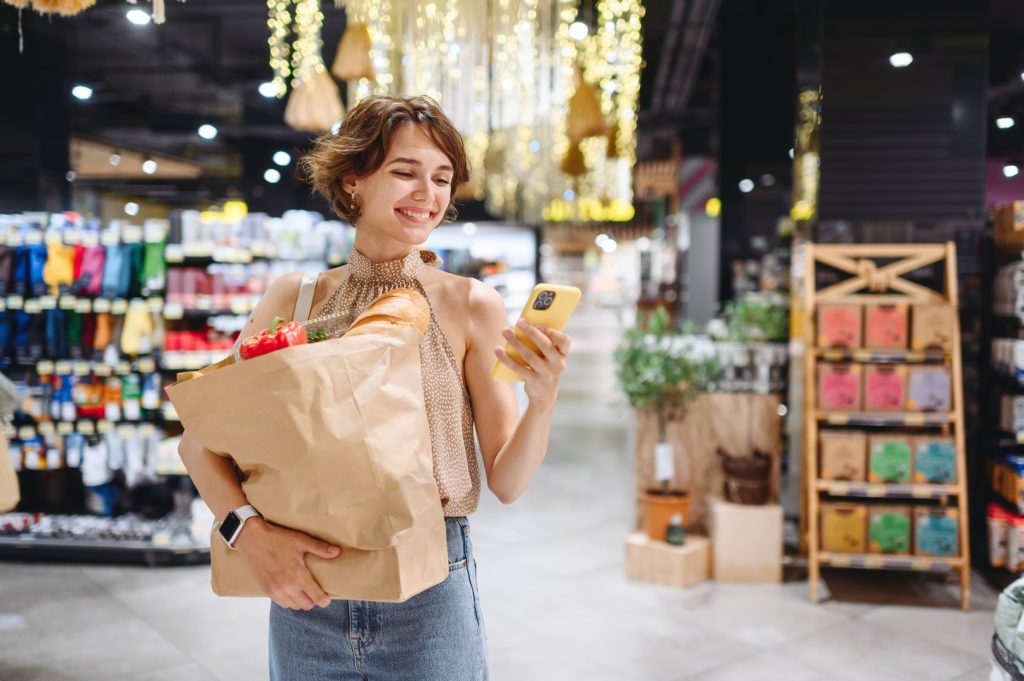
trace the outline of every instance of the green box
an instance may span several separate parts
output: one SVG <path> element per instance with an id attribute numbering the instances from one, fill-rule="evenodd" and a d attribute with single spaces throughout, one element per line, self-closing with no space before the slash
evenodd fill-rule
<path id="1" fill-rule="evenodd" d="M 932 439 L 920 438 L 915 443 L 915 455 L 914 478 L 915 482 L 939 484 L 951 484 L 957 482 L 957 465 L 955 444 L 951 439 L 937 438 Z"/>
<path id="2" fill-rule="evenodd" d="M 915 510 L 915 549 L 917 554 L 944 557 L 951 557 L 959 555 L 959 517 L 957 509 L 934 509 L 920 508 Z"/>
<path id="3" fill-rule="evenodd" d="M 868 529 L 869 551 L 875 553 L 909 554 L 911 547 L 911 512 L 909 507 L 872 507 L 869 511 L 869 524 Z"/>
<path id="4" fill-rule="evenodd" d="M 910 444 L 907 438 L 888 436 L 871 436 L 870 441 L 869 468 L 869 482 L 894 482 L 898 483 L 909 482 L 911 477 L 912 454 Z"/>

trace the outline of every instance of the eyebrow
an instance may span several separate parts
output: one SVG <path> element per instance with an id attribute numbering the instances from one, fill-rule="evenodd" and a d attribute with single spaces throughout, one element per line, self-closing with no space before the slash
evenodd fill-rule
<path id="1" fill-rule="evenodd" d="M 399 157 L 392 160 L 386 165 L 391 165 L 397 163 L 403 163 L 420 166 L 422 165 L 420 161 L 410 158 Z M 437 168 L 437 170 L 448 171 L 453 172 L 453 168 L 448 165 L 442 165 Z"/>

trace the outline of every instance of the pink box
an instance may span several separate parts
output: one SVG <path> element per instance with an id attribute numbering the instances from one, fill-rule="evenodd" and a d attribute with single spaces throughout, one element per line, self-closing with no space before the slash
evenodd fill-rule
<path id="1" fill-rule="evenodd" d="M 876 411 L 902 411 L 905 405 L 907 378 L 907 367 L 900 365 L 895 366 L 868 366 L 865 372 L 864 387 L 864 409 Z"/>
<path id="2" fill-rule="evenodd" d="M 865 319 L 865 347 L 873 349 L 906 349 L 908 341 L 908 307 L 905 303 L 891 305 L 870 305 L 866 308 Z"/>
<path id="3" fill-rule="evenodd" d="M 861 406 L 861 366 L 854 364 L 822 364 L 819 371 L 819 405 L 822 410 L 859 410 Z"/>
<path id="4" fill-rule="evenodd" d="M 849 304 L 823 304 L 818 307 L 818 347 L 823 348 L 841 347 L 852 348 L 860 348 L 862 337 L 862 306 Z"/>

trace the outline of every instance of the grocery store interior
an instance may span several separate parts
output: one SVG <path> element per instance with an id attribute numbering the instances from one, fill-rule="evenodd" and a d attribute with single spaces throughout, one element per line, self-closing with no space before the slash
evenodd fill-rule
<path id="1" fill-rule="evenodd" d="M 268 679 L 268 598 L 220 595 L 236 563 L 178 453 L 185 421 L 199 420 L 181 388 L 329 347 L 290 348 L 275 359 L 230 359 L 251 311 L 278 276 L 346 266 L 357 231 L 311 188 L 301 160 L 319 135 L 338 135 L 347 112 L 371 94 L 429 95 L 461 133 L 472 173 L 457 195 L 458 218 L 441 224 L 421 247 L 439 255 L 444 272 L 481 280 L 500 294 L 512 325 L 540 283 L 576 286 L 583 295 L 566 328 L 573 342 L 559 386 L 547 453 L 527 492 L 508 505 L 484 486 L 478 510 L 469 516 L 490 676 L 497 680 L 923 679 L 977 681 L 1024 678 L 1024 429 L 1024 6 L 1014 0 L 562 0 L 0 0 L 0 415 L 8 457 L 0 456 L 0 681 Z M 252 500 L 266 483 L 238 453 L 236 463 Z M 289 399 L 285 388 L 252 397 L 278 407 Z"/>

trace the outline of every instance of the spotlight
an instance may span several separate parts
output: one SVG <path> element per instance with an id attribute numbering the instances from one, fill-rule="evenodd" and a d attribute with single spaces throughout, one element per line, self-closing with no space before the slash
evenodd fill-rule
<path id="1" fill-rule="evenodd" d="M 263 177 L 265 181 L 271 184 L 275 184 L 279 182 L 281 178 L 281 173 L 277 170 L 273 168 L 269 168 L 264 172 Z"/>
<path id="2" fill-rule="evenodd" d="M 1015 123 L 1014 117 L 1007 116 L 1003 116 L 996 119 L 996 126 L 1000 129 L 1008 129 L 1014 127 Z"/>
<path id="3" fill-rule="evenodd" d="M 146 159 L 142 164 L 141 168 L 144 173 L 150 175 L 152 175 L 157 172 L 158 166 L 157 162 L 151 159 Z"/>
<path id="4" fill-rule="evenodd" d="M 739 183 L 739 188 L 741 192 L 746 193 L 751 192 L 754 188 L 754 182 L 748 178 L 743 178 Z"/>
<path id="5" fill-rule="evenodd" d="M 93 96 L 93 89 L 88 86 L 79 84 L 74 86 L 71 91 L 72 95 L 76 98 L 82 101 L 87 101 Z"/>
<path id="6" fill-rule="evenodd" d="M 285 151 L 276 151 L 273 156 L 273 162 L 279 166 L 283 167 L 288 165 L 291 161 L 291 157 L 289 153 Z"/>
<path id="7" fill-rule="evenodd" d="M 150 14 L 140 9 L 136 8 L 130 10 L 126 13 L 126 17 L 129 22 L 135 25 L 141 26 L 149 24 L 152 18 Z"/>
<path id="8" fill-rule="evenodd" d="M 203 124 L 198 129 L 198 135 L 205 140 L 212 140 L 216 138 L 219 132 L 217 128 L 210 124 Z"/>
<path id="9" fill-rule="evenodd" d="M 1019 174 L 1020 170 L 1018 165 L 1012 164 L 1008 164 L 1003 166 L 1003 173 L 1006 178 L 1011 178 L 1015 177 Z"/>
<path id="10" fill-rule="evenodd" d="M 913 61 L 913 56 L 907 52 L 898 52 L 891 55 L 889 59 L 891 65 L 896 68 L 903 68 L 909 66 Z"/>
<path id="11" fill-rule="evenodd" d="M 266 98 L 274 98 L 279 96 L 279 87 L 272 82 L 267 81 L 260 84 L 258 88 L 259 94 Z"/>
<path id="12" fill-rule="evenodd" d="M 788 154 L 790 159 L 793 159 L 794 157 L 794 148 L 790 148 Z"/>
<path id="13" fill-rule="evenodd" d="M 109 160 L 110 165 L 115 166 L 115 167 L 119 165 L 122 159 L 121 155 L 116 151 L 111 153 L 108 160 Z"/>
<path id="14" fill-rule="evenodd" d="M 571 24 L 568 30 L 570 37 L 574 40 L 579 41 L 584 39 L 587 37 L 589 30 L 587 24 L 583 22 L 578 21 Z"/>
<path id="15" fill-rule="evenodd" d="M 462 229 L 463 233 L 467 236 L 473 236 L 476 232 L 476 227 L 475 223 L 469 222 L 464 224 Z"/>
<path id="16" fill-rule="evenodd" d="M 124 205 L 123 209 L 126 214 L 130 216 L 134 216 L 138 215 L 140 208 L 139 204 L 135 202 L 128 202 Z"/>

